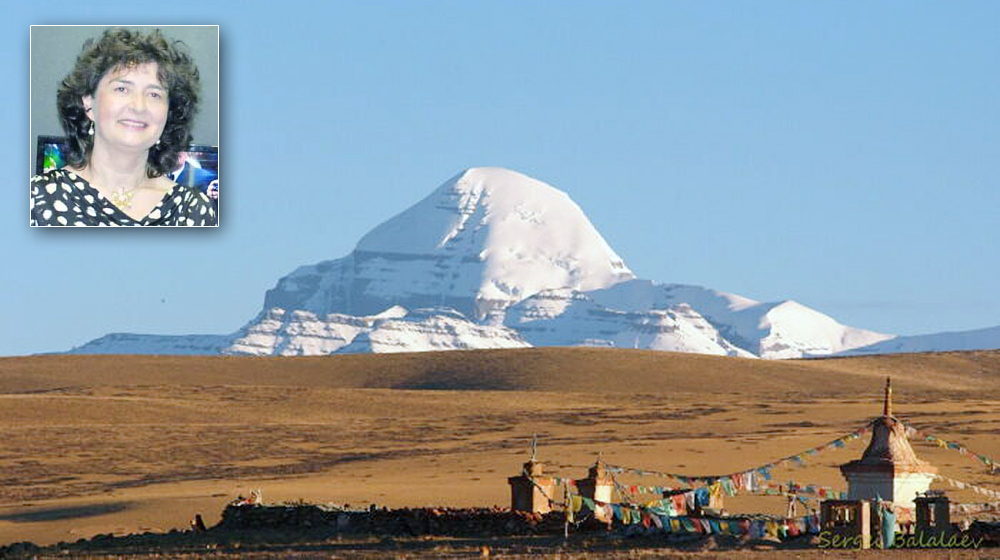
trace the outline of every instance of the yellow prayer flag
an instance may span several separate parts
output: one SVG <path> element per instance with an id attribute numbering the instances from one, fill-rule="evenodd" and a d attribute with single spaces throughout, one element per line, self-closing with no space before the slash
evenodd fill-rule
<path id="1" fill-rule="evenodd" d="M 765 529 L 768 535 L 774 537 L 778 537 L 778 525 L 773 521 L 768 521 L 766 524 Z"/>

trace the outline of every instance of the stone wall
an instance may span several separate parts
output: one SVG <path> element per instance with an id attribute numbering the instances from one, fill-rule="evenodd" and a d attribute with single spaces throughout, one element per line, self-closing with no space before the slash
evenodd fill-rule
<path id="1" fill-rule="evenodd" d="M 473 537 L 562 533 L 565 517 L 563 513 L 536 514 L 514 511 L 504 508 L 428 508 L 378 509 L 367 511 L 353 511 L 314 505 L 229 505 L 223 512 L 221 522 L 212 530 L 318 530 L 351 534 L 403 535 L 411 536 L 426 535 Z"/>

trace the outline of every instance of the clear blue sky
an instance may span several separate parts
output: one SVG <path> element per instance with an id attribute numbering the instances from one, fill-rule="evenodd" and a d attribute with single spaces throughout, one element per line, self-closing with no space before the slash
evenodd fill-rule
<path id="1" fill-rule="evenodd" d="M 7 128 L 2 137 L 7 187 L 0 208 L 0 299 L 5 317 L 0 326 L 0 355 L 63 350 L 109 332 L 225 333 L 236 329 L 259 311 L 265 290 L 296 266 L 346 255 L 364 233 L 468 166 L 509 166 L 567 191 L 638 276 L 665 282 L 693 283 L 766 301 L 793 299 L 851 325 L 904 335 L 1000 325 L 1000 2 L 668 2 L 472 2 L 468 1 L 362 2 L 50 2 L 6 4 L 1 37 Z M 221 24 L 221 143 L 224 202 L 221 229 L 207 230 L 33 230 L 27 227 L 28 25 L 54 23 L 146 24 L 215 23 Z"/>

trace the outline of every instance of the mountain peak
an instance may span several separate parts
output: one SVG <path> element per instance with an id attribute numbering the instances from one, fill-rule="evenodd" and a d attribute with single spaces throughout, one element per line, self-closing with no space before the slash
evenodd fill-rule
<path id="1" fill-rule="evenodd" d="M 493 185 L 506 184 L 530 183 L 537 187 L 554 188 L 544 183 L 519 172 L 508 168 L 495 166 L 468 167 L 456 176 L 455 181 L 468 185 L 479 184 L 489 184 Z"/>
<path id="2" fill-rule="evenodd" d="M 335 312 L 369 316 L 396 304 L 413 310 L 422 307 L 451 307 L 476 321 L 542 290 L 557 288 L 588 290 L 606 287 L 635 277 L 567 194 L 543 182 L 502 167 L 472 167 L 452 177 L 419 202 L 381 224 L 360 239 L 353 253 L 343 259 L 302 268 L 283 278 L 266 299 L 265 306 L 295 307 L 323 314 Z"/>
<path id="3" fill-rule="evenodd" d="M 560 238 L 571 237 L 568 242 L 591 242 L 610 253 L 624 271 L 631 275 L 579 208 L 566 193 L 534 178 L 503 167 L 471 167 L 454 176 L 413 206 L 376 227 L 358 242 L 356 250 L 417 254 L 435 254 L 461 243 L 504 245 L 549 245 L 552 240 L 532 238 L 532 234 L 557 230 Z M 564 252 L 575 252 L 588 247 L 561 247 Z"/>

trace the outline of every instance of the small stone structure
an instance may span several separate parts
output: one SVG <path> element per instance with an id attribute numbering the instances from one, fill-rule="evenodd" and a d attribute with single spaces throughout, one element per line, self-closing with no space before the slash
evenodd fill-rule
<path id="1" fill-rule="evenodd" d="M 891 381 L 887 379 L 885 393 L 883 416 L 873 420 L 871 440 L 861 459 L 841 465 L 840 469 L 848 484 L 848 500 L 876 500 L 889 501 L 903 510 L 904 516 L 898 521 L 906 521 L 907 512 L 914 507 L 914 497 L 927 491 L 937 472 L 935 467 L 917 457 L 908 441 L 904 424 L 892 416 Z"/>
<path id="2" fill-rule="evenodd" d="M 554 497 L 555 487 L 555 480 L 551 477 L 544 476 L 543 464 L 532 459 L 524 463 L 521 475 L 507 478 L 511 489 L 511 509 L 515 511 L 544 514 L 552 510 L 550 498 Z"/>
<path id="3" fill-rule="evenodd" d="M 595 502 L 612 503 L 613 499 L 614 481 L 607 472 L 602 462 L 599 460 L 589 469 L 587 478 L 576 480 L 576 486 L 581 496 L 594 500 Z M 605 508 L 598 508 L 594 513 L 595 519 L 602 522 L 608 523 L 612 521 L 610 512 Z"/>
<path id="4" fill-rule="evenodd" d="M 849 546 L 842 546 L 842 548 L 854 548 L 869 549 L 871 545 L 871 511 L 869 502 L 862 500 L 824 500 L 821 505 L 821 530 L 828 533 L 831 540 L 836 538 L 843 543 L 849 543 Z"/>
<path id="5" fill-rule="evenodd" d="M 922 496 L 915 498 L 916 533 L 921 533 L 928 537 L 936 537 L 942 534 L 946 536 L 954 533 L 957 529 L 950 523 L 950 504 L 949 499 L 946 495 L 928 493 L 929 495 Z"/>

